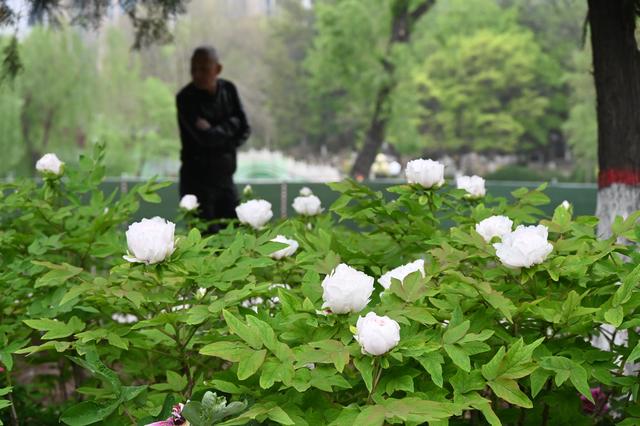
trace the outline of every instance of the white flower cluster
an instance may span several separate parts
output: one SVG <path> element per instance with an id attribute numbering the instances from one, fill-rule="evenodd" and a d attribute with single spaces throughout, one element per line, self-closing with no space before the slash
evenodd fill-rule
<path id="1" fill-rule="evenodd" d="M 374 278 L 343 263 L 335 268 L 332 272 L 325 277 L 322 283 L 323 293 L 322 297 L 324 302 L 323 308 L 327 308 L 334 314 L 356 313 L 362 311 L 368 304 L 374 288 Z M 373 312 L 369 312 L 365 317 L 360 316 L 357 322 L 355 338 L 361 346 L 363 353 L 374 355 L 381 355 L 393 349 L 400 342 L 400 326 L 396 321 L 386 316 L 379 316 Z M 408 275 L 419 270 L 424 277 L 424 260 L 418 260 L 393 269 L 382 276 L 378 280 L 385 289 L 390 287 L 392 277 L 401 281 Z"/>
<path id="2" fill-rule="evenodd" d="M 512 231 L 513 221 L 505 216 L 493 216 L 479 222 L 475 228 L 476 232 L 482 236 L 485 241 L 489 243 L 496 237 L 501 241 L 493 244 L 497 256 L 503 265 L 509 268 L 519 268 L 523 267 L 527 268 L 537 264 L 542 264 L 554 248 L 548 241 L 548 229 L 545 225 L 529 226 L 520 225 Z"/>
<path id="3" fill-rule="evenodd" d="M 321 200 L 317 196 L 313 195 L 311 189 L 307 187 L 303 187 L 299 192 L 299 196 L 294 199 L 292 206 L 297 213 L 304 216 L 314 216 L 320 214 L 323 210 L 321 206 Z"/>

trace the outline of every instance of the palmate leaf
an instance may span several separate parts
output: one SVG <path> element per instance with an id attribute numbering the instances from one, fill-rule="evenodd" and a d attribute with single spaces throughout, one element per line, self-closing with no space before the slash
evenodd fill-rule
<path id="1" fill-rule="evenodd" d="M 460 415 L 463 409 L 468 408 L 464 404 L 430 401 L 417 398 L 409 397 L 407 398 L 397 399 L 389 398 L 385 400 L 380 404 L 369 406 L 363 409 L 356 419 L 354 424 L 371 426 L 384 424 L 385 420 L 421 423 L 428 422 L 433 422 L 447 419 L 455 415 Z"/>

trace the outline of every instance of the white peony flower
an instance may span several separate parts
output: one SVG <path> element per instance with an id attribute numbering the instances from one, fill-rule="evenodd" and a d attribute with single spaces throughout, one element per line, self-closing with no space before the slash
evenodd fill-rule
<path id="1" fill-rule="evenodd" d="M 187 211 L 191 211 L 196 209 L 199 207 L 199 203 L 197 198 L 195 195 L 191 194 L 185 194 L 181 199 L 179 203 L 179 207 Z"/>
<path id="2" fill-rule="evenodd" d="M 150 264 L 159 263 L 172 254 L 174 250 L 174 240 L 175 224 L 156 216 L 151 219 L 143 219 L 139 222 L 133 223 L 126 232 L 126 236 L 128 248 L 128 255 L 123 256 L 126 261 Z"/>
<path id="3" fill-rule="evenodd" d="M 129 314 L 116 313 L 112 314 L 112 320 L 113 320 L 121 324 L 128 324 L 137 322 L 138 320 L 137 316 L 130 314 Z"/>
<path id="4" fill-rule="evenodd" d="M 58 158 L 56 154 L 52 153 L 47 153 L 39 159 L 36 163 L 36 170 L 42 173 L 49 173 L 55 175 L 62 175 L 64 163 Z"/>
<path id="5" fill-rule="evenodd" d="M 382 355 L 397 346 L 400 340 L 400 326 L 396 321 L 386 316 L 379 316 L 373 312 L 369 312 L 365 317 L 359 317 L 356 327 L 357 331 L 354 336 L 360 345 L 363 353 L 367 353 L 371 355 Z"/>
<path id="6" fill-rule="evenodd" d="M 485 184 L 485 180 L 477 175 L 471 176 L 461 176 L 457 177 L 456 182 L 457 188 L 467 191 L 469 197 L 476 198 L 483 197 L 486 193 Z"/>
<path id="7" fill-rule="evenodd" d="M 288 244 L 288 247 L 279 250 L 272 253 L 271 257 L 278 260 L 283 258 L 292 256 L 295 252 L 299 246 L 298 242 L 292 239 L 288 239 L 282 235 L 278 235 L 270 241 Z"/>
<path id="8" fill-rule="evenodd" d="M 305 186 L 306 187 L 302 187 L 299 192 L 299 195 L 304 197 L 308 196 L 313 195 L 312 190 L 309 188 Z"/>
<path id="9" fill-rule="evenodd" d="M 428 159 L 417 159 L 407 162 L 405 173 L 408 183 L 415 183 L 427 188 L 438 187 L 444 184 L 444 164 Z"/>
<path id="10" fill-rule="evenodd" d="M 368 303 L 374 287 L 374 278 L 367 275 L 343 263 L 339 265 L 328 275 L 324 279 L 322 283 L 323 293 L 323 308 L 329 308 L 333 313 L 340 314 L 361 311 Z"/>
<path id="11" fill-rule="evenodd" d="M 260 200 L 250 200 L 243 203 L 236 207 L 236 213 L 241 223 L 244 223 L 249 225 L 255 229 L 260 229 L 273 217 L 272 206 L 268 201 L 259 199 Z"/>
<path id="12" fill-rule="evenodd" d="M 413 262 L 403 265 L 402 265 L 387 272 L 380 277 L 378 281 L 385 289 L 389 289 L 391 287 L 392 279 L 393 278 L 403 281 L 408 275 L 416 271 L 420 271 L 423 277 L 425 276 L 424 267 L 424 260 L 420 259 Z"/>
<path id="13" fill-rule="evenodd" d="M 401 173 L 402 167 L 400 163 L 396 161 L 392 161 L 389 165 L 388 167 L 390 176 L 397 176 Z"/>
<path id="14" fill-rule="evenodd" d="M 323 210 L 321 207 L 321 201 L 317 196 L 313 195 L 306 196 L 300 196 L 295 198 L 292 205 L 294 209 L 298 214 L 306 216 L 312 216 L 320 214 Z"/>
<path id="15" fill-rule="evenodd" d="M 503 238 L 503 236 L 511 232 L 513 224 L 512 220 L 505 216 L 497 215 L 485 219 L 475 225 L 475 229 L 477 233 L 481 235 L 486 242 L 490 242 L 495 237 Z"/>
<path id="16" fill-rule="evenodd" d="M 533 265 L 542 263 L 554 248 L 547 240 L 548 230 L 545 225 L 529 226 L 520 225 L 512 232 L 504 235 L 501 243 L 497 243 L 493 244 L 496 250 L 496 254 L 502 263 L 506 266 L 510 268 L 529 267 Z"/>

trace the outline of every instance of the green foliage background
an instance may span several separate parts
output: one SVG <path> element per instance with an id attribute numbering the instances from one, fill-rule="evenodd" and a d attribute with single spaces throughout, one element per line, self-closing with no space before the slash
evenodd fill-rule
<path id="1" fill-rule="evenodd" d="M 175 173 L 179 143 L 176 132 L 173 94 L 188 81 L 189 55 L 196 44 L 209 43 L 218 46 L 225 67 L 224 76 L 237 82 L 254 130 L 250 146 L 283 149 L 298 155 L 311 155 L 325 148 L 334 154 L 359 148 L 371 118 L 376 92 L 384 82 L 383 62 L 393 63 L 398 81 L 386 113 L 390 123 L 386 138 L 400 153 L 410 156 L 473 151 L 492 153 L 517 153 L 523 161 L 532 158 L 551 160 L 570 155 L 574 180 L 592 180 L 595 172 L 595 99 L 590 69 L 590 51 L 581 41 L 586 2 L 579 0 L 442 0 L 418 22 L 409 42 L 385 51 L 391 25 L 389 3 L 383 0 L 318 0 L 310 10 L 296 0 L 280 0 L 273 15 L 241 13 L 233 2 L 193 0 L 174 27 L 175 39 L 171 44 L 130 51 L 134 36 L 127 19 L 112 19 L 95 33 L 69 28 L 33 28 L 19 42 L 25 70 L 14 83 L 0 87 L 0 148 L 7 158 L 0 165 L 0 174 L 30 175 L 33 163 L 43 152 L 54 151 L 70 159 L 99 141 L 109 144 L 106 164 L 109 175 L 145 175 Z"/>

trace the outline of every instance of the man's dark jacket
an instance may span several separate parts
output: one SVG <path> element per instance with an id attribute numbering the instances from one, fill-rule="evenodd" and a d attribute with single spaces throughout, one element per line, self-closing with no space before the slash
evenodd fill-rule
<path id="1" fill-rule="evenodd" d="M 179 128 L 182 145 L 181 155 L 182 165 L 180 172 L 180 195 L 193 194 L 197 196 L 201 207 L 201 214 L 204 219 L 227 218 L 234 218 L 238 199 L 233 180 L 233 175 L 236 169 L 236 149 L 249 138 L 250 128 L 236 88 L 230 81 L 219 79 L 214 93 L 198 89 L 191 83 L 184 87 L 176 96 Z M 199 117 L 210 123 L 211 128 L 202 131 L 195 125 Z"/>

